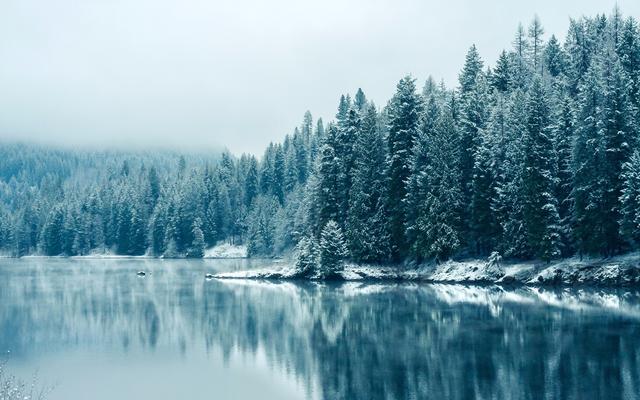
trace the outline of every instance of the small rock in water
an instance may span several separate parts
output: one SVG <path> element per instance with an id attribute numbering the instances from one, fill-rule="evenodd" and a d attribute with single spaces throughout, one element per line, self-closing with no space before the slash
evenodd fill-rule
<path id="1" fill-rule="evenodd" d="M 210 273 L 206 273 L 205 275 L 205 279 L 209 280 L 214 278 L 214 275 Z"/>
<path id="2" fill-rule="evenodd" d="M 137 274 L 137 276 L 144 276 L 146 275 L 145 271 L 138 271 Z"/>

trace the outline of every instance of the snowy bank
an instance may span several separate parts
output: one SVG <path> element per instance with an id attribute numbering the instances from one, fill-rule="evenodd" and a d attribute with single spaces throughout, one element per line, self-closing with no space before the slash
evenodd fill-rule
<path id="1" fill-rule="evenodd" d="M 247 251 L 247 247 L 243 245 L 232 245 L 227 243 L 223 243 L 211 248 L 205 250 L 204 258 L 247 258 L 248 254 Z"/>
<path id="2" fill-rule="evenodd" d="M 443 283 L 490 284 L 541 286 L 571 286 L 580 285 L 616 287 L 640 285 L 640 253 L 633 253 L 628 255 L 605 259 L 587 258 L 582 259 L 572 258 L 548 263 L 539 261 L 500 263 L 492 263 L 484 260 L 450 261 L 438 264 L 426 264 L 413 267 L 401 266 L 385 266 L 346 264 L 344 269 L 337 278 L 349 281 L 369 281 L 384 280 L 415 281 Z M 287 264 L 279 267 L 219 273 L 214 276 L 221 279 L 315 279 L 302 277 L 292 265 Z"/>

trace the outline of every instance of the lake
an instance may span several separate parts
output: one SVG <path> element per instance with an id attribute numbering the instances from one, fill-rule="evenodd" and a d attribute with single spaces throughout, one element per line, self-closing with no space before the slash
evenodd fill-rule
<path id="1" fill-rule="evenodd" d="M 56 386 L 48 399 L 421 399 L 637 399 L 640 392 L 640 293 L 636 290 L 559 289 L 517 288 L 505 289 L 495 286 L 434 285 L 409 283 L 369 284 L 360 283 L 324 284 L 310 283 L 204 280 L 204 273 L 266 266 L 273 261 L 227 260 L 196 261 L 36 259 L 0 260 L 0 347 L 12 372 L 28 380 L 36 371 L 39 383 Z M 149 272 L 145 277 L 135 276 L 138 269 Z"/>

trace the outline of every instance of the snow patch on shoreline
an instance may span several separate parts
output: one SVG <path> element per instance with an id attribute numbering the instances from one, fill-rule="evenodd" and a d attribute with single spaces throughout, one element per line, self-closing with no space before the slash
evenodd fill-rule
<path id="1" fill-rule="evenodd" d="M 438 264 L 424 264 L 413 267 L 364 265 L 347 263 L 337 278 L 347 281 L 374 281 L 379 280 L 417 281 L 437 283 L 497 284 L 506 285 L 551 286 L 562 286 L 581 285 L 618 287 L 640 285 L 640 253 L 631 253 L 623 256 L 605 259 L 587 258 L 582 260 L 575 258 L 560 260 L 549 263 L 539 261 L 496 263 L 483 260 L 449 261 Z M 215 275 L 217 279 L 315 279 L 301 276 L 292 265 L 288 264 L 280 267 L 222 273 Z"/>
<path id="2" fill-rule="evenodd" d="M 247 247 L 243 245 L 232 245 L 227 243 L 223 243 L 215 246 L 211 248 L 205 250 L 204 258 L 247 258 L 248 256 Z"/>

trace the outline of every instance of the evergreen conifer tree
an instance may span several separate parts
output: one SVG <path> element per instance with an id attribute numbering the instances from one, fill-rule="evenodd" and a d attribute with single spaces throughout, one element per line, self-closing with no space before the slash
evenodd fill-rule
<path id="1" fill-rule="evenodd" d="M 559 256 L 561 249 L 560 224 L 559 215 L 557 209 L 557 200 L 554 195 L 556 175 L 555 167 L 556 163 L 550 123 L 550 114 L 546 92 L 539 78 L 535 78 L 528 98 L 527 134 L 525 138 L 525 151 L 523 185 L 522 189 L 524 194 L 523 213 L 529 246 L 534 250 L 536 256 L 548 261 Z"/>
<path id="2" fill-rule="evenodd" d="M 331 220 L 323 227 L 320 235 L 319 248 L 320 277 L 327 279 L 334 278 L 342 271 L 344 260 L 348 253 L 346 245 L 342 231 L 335 221 Z"/>
<path id="3" fill-rule="evenodd" d="M 408 244 L 405 235 L 405 226 L 407 213 L 405 203 L 406 191 L 406 183 L 410 174 L 410 163 L 414 142 L 419 130 L 421 114 L 423 109 L 423 102 L 421 96 L 416 91 L 415 80 L 408 75 L 398 83 L 396 93 L 391 101 L 387 111 L 388 145 L 389 151 L 387 164 L 388 184 L 387 194 L 388 206 L 388 223 L 392 258 L 398 260 L 407 253 Z"/>
<path id="4" fill-rule="evenodd" d="M 384 193 L 385 188 L 384 163 L 386 155 L 384 140 L 378 126 L 378 118 L 375 106 L 371 105 L 367 110 L 362 122 L 362 129 L 356 140 L 353 150 L 354 164 L 352 172 L 353 177 L 348 204 L 349 211 L 345 230 L 349 248 L 352 255 L 357 261 L 382 261 L 388 256 L 388 236 L 385 229 L 386 211 Z"/>
<path id="5" fill-rule="evenodd" d="M 189 249 L 187 253 L 187 257 L 194 258 L 202 258 L 204 255 L 205 246 L 204 235 L 201 229 L 202 221 L 198 218 L 196 218 L 193 223 L 192 228 L 192 232 L 193 240 Z"/>

